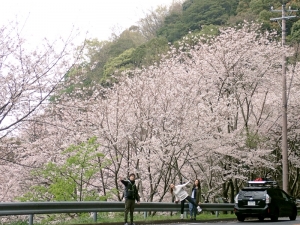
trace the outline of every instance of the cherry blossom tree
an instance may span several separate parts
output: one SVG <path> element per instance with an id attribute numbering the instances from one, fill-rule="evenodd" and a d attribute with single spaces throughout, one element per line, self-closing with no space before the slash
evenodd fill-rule
<path id="1" fill-rule="evenodd" d="M 1 177 L 3 184 L 1 188 L 2 195 L 1 197 L 7 200 L 13 200 L 11 197 L 5 198 L 3 196 L 11 195 L 9 193 L 17 193 L 19 186 L 11 179 L 11 175 L 18 174 L 22 175 L 25 168 L 32 168 L 32 163 L 28 164 L 23 164 L 17 158 L 18 154 L 22 154 L 22 149 L 19 153 L 20 141 L 19 137 L 20 133 L 20 128 L 36 114 L 44 114 L 42 106 L 47 104 L 51 95 L 63 80 L 70 69 L 78 61 L 78 55 L 73 49 L 73 42 L 76 34 L 71 33 L 67 40 L 59 39 L 51 43 L 45 39 L 44 43 L 39 46 L 34 47 L 22 37 L 18 24 L 11 23 L 0 27 L 0 88 L 1 90 L 0 99 L 0 163 Z M 5 174 L 1 173 L 5 170 Z"/>
<path id="2" fill-rule="evenodd" d="M 30 116 L 34 112 L 38 109 L 39 106 L 49 99 L 50 94 L 54 91 L 56 87 L 63 79 L 68 71 L 74 63 L 73 57 L 69 47 L 73 38 L 71 35 L 67 40 L 60 43 L 53 43 L 45 42 L 44 46 L 40 49 L 36 49 L 32 51 L 28 51 L 28 46 L 18 31 L 17 27 L 4 26 L 0 28 L 0 36 L 1 40 L 0 45 L 0 78 L 1 84 L 0 127 L 0 139 L 5 137 L 20 125 L 20 123 Z M 58 44 L 62 45 L 58 48 L 55 48 Z"/>
<path id="3" fill-rule="evenodd" d="M 216 110 L 217 118 L 223 117 L 221 121 L 228 122 L 224 128 L 217 125 L 211 127 L 217 127 L 222 137 L 221 155 L 226 155 L 226 160 L 223 159 L 220 174 L 227 174 L 222 179 L 230 184 L 236 175 L 244 175 L 243 180 L 252 177 L 241 172 L 246 169 L 256 175 L 256 168 L 266 167 L 267 160 L 262 159 L 270 150 L 262 140 L 268 134 L 260 131 L 263 129 L 268 129 L 270 125 L 267 120 L 269 116 L 278 117 L 279 110 L 275 111 L 269 107 L 275 106 L 279 109 L 280 98 L 276 97 L 276 93 L 280 86 L 275 77 L 279 77 L 280 73 L 276 66 L 280 64 L 282 49 L 278 43 L 270 41 L 274 35 L 266 33 L 258 37 L 256 28 L 252 25 L 248 26 L 244 26 L 239 32 L 221 31 L 221 34 L 211 41 L 200 46 L 204 52 L 202 62 L 207 64 L 206 70 L 201 74 L 206 74 L 206 80 L 210 80 L 214 83 L 209 85 L 214 93 L 208 97 L 214 96 L 213 100 L 209 99 L 210 104 L 212 104 L 211 111 Z M 228 144 L 224 143 L 225 134 L 227 136 Z M 231 200 L 233 200 L 234 193 L 232 189 L 231 194 Z M 270 165 L 266 168 L 274 169 L 274 166 Z M 247 167 L 241 169 L 241 164 Z M 243 139 L 238 138 L 242 134 Z M 269 163 L 273 161 L 268 159 Z"/>
<path id="4" fill-rule="evenodd" d="M 203 194 L 213 199 L 220 196 L 232 199 L 245 180 L 261 176 L 269 176 L 280 179 L 280 163 L 274 150 L 280 137 L 280 121 L 281 111 L 279 90 L 281 73 L 280 67 L 282 51 L 293 53 L 291 48 L 282 49 L 274 33 L 260 33 L 258 24 L 246 24 L 237 28 L 225 28 L 220 30 L 220 35 L 208 38 L 190 36 L 183 39 L 178 48 L 172 47 L 160 64 L 129 72 L 117 78 L 115 84 L 108 90 L 95 85 L 91 95 L 84 95 L 80 89 L 74 90 L 73 96 L 67 93 L 63 93 L 43 110 L 43 114 L 36 115 L 23 130 L 20 136 L 20 148 L 24 151 L 19 156 L 23 164 L 41 165 L 49 161 L 62 162 L 63 158 L 61 152 L 69 146 L 83 142 L 95 136 L 99 144 L 97 151 L 105 156 L 99 162 L 99 168 L 91 182 L 100 195 L 105 195 L 110 190 L 117 190 L 108 200 L 122 200 L 122 191 L 117 181 L 118 177 L 127 176 L 131 171 L 137 174 L 138 184 L 143 201 L 171 201 L 171 197 L 168 193 L 169 184 L 200 178 Z M 288 70 L 290 81 L 289 112 L 297 118 L 289 118 L 290 129 L 293 133 L 291 139 L 296 140 L 299 129 L 297 117 L 299 109 L 296 103 L 299 80 L 296 76 L 298 64 Z M 290 152 L 289 159 L 294 165 L 291 177 L 296 176 L 299 165 L 299 152 L 295 146 Z M 23 184 L 22 189 L 26 190 L 31 185 L 29 180 Z M 103 166 L 107 159 L 112 163 Z"/>

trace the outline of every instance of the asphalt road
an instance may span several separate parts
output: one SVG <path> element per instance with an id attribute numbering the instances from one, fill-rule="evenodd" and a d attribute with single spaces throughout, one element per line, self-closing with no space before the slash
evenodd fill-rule
<path id="1" fill-rule="evenodd" d="M 278 218 L 280 219 L 276 222 L 272 222 L 270 219 L 266 219 L 262 222 L 261 222 L 258 220 L 253 219 L 249 220 L 245 220 L 244 222 L 238 222 L 237 220 L 227 221 L 223 221 L 205 222 L 191 222 L 187 221 L 175 223 L 154 224 L 157 225 L 200 225 L 198 224 L 213 225 L 219 224 L 226 225 L 269 225 L 300 225 L 300 218 L 298 218 L 294 221 L 290 221 L 289 218 Z"/>
<path id="2" fill-rule="evenodd" d="M 224 225 L 300 225 L 300 216 L 294 221 L 290 221 L 289 218 L 283 218 L 285 217 L 279 218 L 280 219 L 276 222 L 272 222 L 270 219 L 266 218 L 263 222 L 261 222 L 257 219 L 252 218 L 247 220 L 247 218 L 244 222 L 240 222 L 235 219 L 218 219 L 210 221 L 202 221 L 204 220 L 198 221 L 190 221 L 187 219 L 183 220 L 183 221 L 179 220 L 167 221 L 158 221 L 154 223 L 152 222 L 138 222 L 140 221 L 135 222 L 135 225 L 187 225 L 197 225 L 201 224 L 206 225 L 215 225 L 219 224 Z M 109 225 L 124 225 L 124 223 L 120 222 L 114 222 L 106 224 Z M 92 224 L 84 224 L 87 225 L 103 225 L 103 223 L 94 223 Z M 79 224 L 73 224 L 76 225 L 81 225 Z"/>

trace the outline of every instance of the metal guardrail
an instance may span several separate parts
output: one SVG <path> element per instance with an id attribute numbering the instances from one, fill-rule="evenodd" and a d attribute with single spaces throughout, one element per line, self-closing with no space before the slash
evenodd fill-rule
<path id="1" fill-rule="evenodd" d="M 115 202 L 85 201 L 83 202 L 16 202 L 0 203 L 0 215 L 17 215 L 40 214 L 68 213 L 87 212 L 124 212 L 124 202 Z M 161 202 L 143 202 L 140 204 L 136 204 L 135 211 L 141 211 L 139 212 L 150 211 L 180 211 L 180 204 L 169 203 Z M 209 203 L 202 203 L 201 208 L 205 211 L 232 211 L 235 204 L 227 203 L 217 203 L 213 204 Z M 185 206 L 186 211 L 188 208 L 188 203 Z"/>
<path id="2" fill-rule="evenodd" d="M 92 212 L 94 216 L 93 217 L 94 222 L 98 221 L 97 220 L 97 212 L 124 212 L 124 202 L 83 201 L 85 202 L 4 202 L 0 203 L 0 216 L 19 215 L 29 215 L 29 225 L 33 225 L 33 218 L 35 214 L 50 214 L 69 213 Z M 180 211 L 180 204 L 160 202 L 141 202 L 141 204 L 136 204 L 135 211 L 139 212 L 160 211 L 169 212 L 173 212 Z M 233 211 L 234 204 L 226 203 L 217 203 L 213 204 L 209 203 L 204 203 L 200 205 L 203 211 Z M 188 204 L 185 204 L 185 211 L 188 211 Z"/>
<path id="3" fill-rule="evenodd" d="M 4 202 L 0 203 L 0 216 L 17 215 L 29 215 L 29 225 L 33 225 L 33 218 L 35 214 L 50 214 L 69 213 L 92 212 L 94 216 L 93 217 L 94 222 L 97 222 L 97 212 L 124 212 L 124 202 L 83 201 L 85 202 Z M 180 211 L 180 204 L 169 203 L 161 202 L 141 202 L 141 204 L 136 204 L 135 211 L 139 212 L 160 211 L 169 212 L 173 212 Z M 234 203 L 203 203 L 200 205 L 203 211 L 234 211 Z M 188 204 L 185 204 L 185 211 L 188 211 Z M 298 206 L 298 213 L 300 210 L 300 206 Z"/>

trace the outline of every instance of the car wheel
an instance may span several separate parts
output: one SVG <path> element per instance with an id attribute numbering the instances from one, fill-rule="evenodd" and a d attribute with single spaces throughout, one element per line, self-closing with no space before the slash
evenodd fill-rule
<path id="1" fill-rule="evenodd" d="M 245 220 L 245 216 L 239 215 L 238 214 L 237 219 L 238 221 L 243 222 Z"/>
<path id="2" fill-rule="evenodd" d="M 297 208 L 294 208 L 293 210 L 293 214 L 289 216 L 290 220 L 296 220 L 297 214 Z"/>
<path id="3" fill-rule="evenodd" d="M 260 216 L 258 217 L 259 221 L 264 221 L 264 217 L 262 216 Z"/>
<path id="4" fill-rule="evenodd" d="M 271 216 L 271 221 L 274 222 L 278 221 L 279 212 L 278 208 L 277 210 L 275 210 L 273 214 Z"/>
<path id="5" fill-rule="evenodd" d="M 274 222 L 278 221 L 278 215 L 272 215 L 271 217 L 271 221 Z"/>

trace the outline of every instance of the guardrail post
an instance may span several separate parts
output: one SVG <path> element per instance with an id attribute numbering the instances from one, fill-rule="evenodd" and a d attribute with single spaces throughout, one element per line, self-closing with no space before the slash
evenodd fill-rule
<path id="1" fill-rule="evenodd" d="M 219 211 L 215 211 L 216 217 L 220 216 L 219 215 Z"/>
<path id="2" fill-rule="evenodd" d="M 144 219 L 148 218 L 147 217 L 147 211 L 145 211 L 144 214 Z"/>
<path id="3" fill-rule="evenodd" d="M 30 214 L 29 217 L 29 225 L 33 225 L 33 220 L 34 214 Z"/>
<path id="4" fill-rule="evenodd" d="M 93 212 L 93 221 L 96 222 L 97 222 L 97 212 Z"/>

